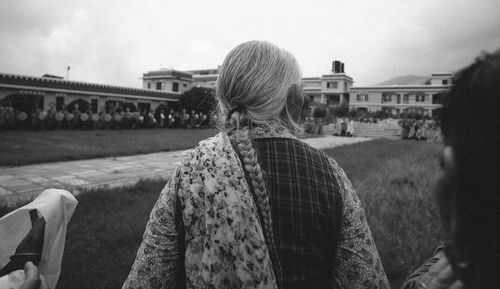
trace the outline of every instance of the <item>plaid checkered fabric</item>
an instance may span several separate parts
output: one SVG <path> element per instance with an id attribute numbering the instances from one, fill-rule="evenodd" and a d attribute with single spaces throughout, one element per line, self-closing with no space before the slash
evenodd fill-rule
<path id="1" fill-rule="evenodd" d="M 296 139 L 272 137 L 274 138 L 256 138 L 252 140 L 258 153 L 259 161 L 264 172 L 264 178 L 269 196 L 272 215 L 274 237 L 283 273 L 283 288 L 332 288 L 333 281 L 332 268 L 334 257 L 334 251 L 340 231 L 342 211 L 342 202 L 337 179 L 326 154 Z"/>

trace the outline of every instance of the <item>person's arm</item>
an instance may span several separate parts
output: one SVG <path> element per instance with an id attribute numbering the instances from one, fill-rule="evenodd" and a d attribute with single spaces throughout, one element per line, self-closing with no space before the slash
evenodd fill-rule
<path id="1" fill-rule="evenodd" d="M 444 255 L 444 247 L 441 246 L 436 249 L 434 256 L 427 260 L 416 270 L 406 278 L 402 285 L 401 289 L 413 289 L 418 288 L 419 284 L 419 280 L 421 279 L 424 274 L 428 273 L 430 268 L 441 259 Z"/>
<path id="2" fill-rule="evenodd" d="M 420 267 L 410 275 L 409 275 L 402 285 L 401 289 L 447 289 L 445 288 L 454 289 L 462 289 L 464 288 L 463 284 L 454 273 L 444 251 L 444 247 L 438 247 L 433 257 L 429 259 Z"/>
<path id="3" fill-rule="evenodd" d="M 386 276 L 380 259 L 370 230 L 366 219 L 364 210 L 361 203 L 344 171 L 337 165 L 335 161 L 331 160 L 333 168 L 339 182 L 343 205 L 341 227 L 339 241 L 335 250 L 334 278 L 337 288 L 343 288 L 362 289 L 369 288 L 391 288 Z"/>
<path id="4" fill-rule="evenodd" d="M 171 179 L 163 189 L 152 211 L 143 236 L 143 240 L 138 250 L 136 258 L 128 277 L 122 288 L 184 288 L 185 277 L 184 262 L 184 240 L 181 216 L 177 193 L 177 184 L 179 177 L 179 168 L 178 167 Z"/>

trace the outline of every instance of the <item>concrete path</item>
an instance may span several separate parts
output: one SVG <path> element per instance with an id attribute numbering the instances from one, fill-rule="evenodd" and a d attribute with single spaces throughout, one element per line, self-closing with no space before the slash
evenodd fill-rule
<path id="1" fill-rule="evenodd" d="M 177 165 L 182 159 L 184 151 L 173 151 L 157 153 L 119 157 L 104 158 L 64 162 L 47 163 L 15 167 L 0 167 L 0 204 L 13 205 L 24 200 L 29 199 L 37 195 L 47 188 L 62 188 L 77 194 L 82 189 L 105 187 L 114 187 L 134 184 L 141 179 L 154 178 L 168 178 Z M 350 138 L 344 137 L 327 136 L 323 137 L 304 139 L 303 141 L 316 148 L 323 149 L 370 140 L 369 138 L 354 137 Z"/>

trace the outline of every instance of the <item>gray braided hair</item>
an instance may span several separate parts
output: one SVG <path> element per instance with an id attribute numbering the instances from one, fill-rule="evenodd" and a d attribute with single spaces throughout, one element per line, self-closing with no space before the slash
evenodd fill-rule
<path id="1" fill-rule="evenodd" d="M 220 127 L 227 132 L 236 149 L 241 157 L 243 166 L 253 190 L 254 198 L 261 215 L 261 222 L 270 253 L 271 259 L 278 284 L 282 283 L 282 274 L 280 262 L 274 239 L 271 209 L 269 202 L 269 198 L 258 157 L 249 135 L 250 125 L 258 125 L 273 121 L 280 123 L 287 127 L 292 131 L 300 132 L 302 128 L 296 123 L 303 104 L 303 97 L 301 89 L 301 74 L 299 66 L 294 56 L 287 51 L 265 41 L 250 41 L 241 44 L 234 48 L 226 57 L 220 70 L 217 82 L 216 96 L 218 101 Z"/>
<path id="2" fill-rule="evenodd" d="M 282 281 L 282 272 L 279 255 L 276 248 L 273 229 L 272 226 L 272 217 L 268 194 L 266 188 L 261 167 L 258 161 L 258 158 L 249 135 L 249 130 L 248 126 L 240 127 L 241 117 L 240 113 L 234 112 L 232 115 L 230 120 L 238 129 L 233 130 L 230 136 L 231 141 L 236 144 L 235 146 L 240 154 L 245 171 L 246 171 L 251 184 L 253 196 L 259 211 L 262 217 L 260 219 L 263 229 L 265 238 L 267 242 L 272 263 L 273 263 L 274 272 L 279 285 Z"/>

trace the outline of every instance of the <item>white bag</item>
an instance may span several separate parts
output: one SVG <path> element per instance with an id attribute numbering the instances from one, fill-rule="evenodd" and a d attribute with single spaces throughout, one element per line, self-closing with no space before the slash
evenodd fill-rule
<path id="1" fill-rule="evenodd" d="M 43 249 L 39 268 L 40 272 L 44 277 L 49 288 L 54 289 L 57 283 L 61 269 L 61 263 L 64 250 L 65 240 L 67 225 L 78 203 L 74 196 L 69 191 L 54 189 L 49 189 L 44 191 L 34 200 L 30 203 L 6 215 L 0 219 L 0 268 L 6 265 L 10 260 L 10 256 L 14 255 L 17 247 L 22 240 L 28 233 L 32 226 L 29 211 L 36 209 L 39 215 L 45 219 L 45 227 Z M 0 278 L 0 289 L 4 288 L 8 279 L 8 275 Z"/>

